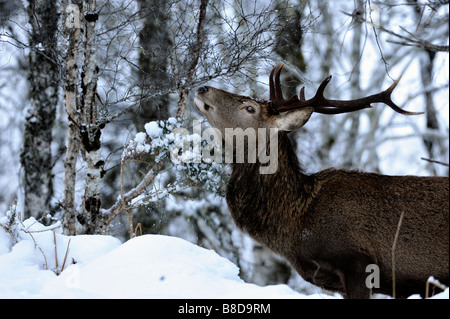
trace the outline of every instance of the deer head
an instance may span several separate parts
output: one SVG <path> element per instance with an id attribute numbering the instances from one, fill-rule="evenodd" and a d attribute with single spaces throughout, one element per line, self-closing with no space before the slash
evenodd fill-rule
<path id="1" fill-rule="evenodd" d="M 270 95 L 270 100 L 255 99 L 250 97 L 235 94 L 208 86 L 200 87 L 193 102 L 202 115 L 206 117 L 210 125 L 220 130 L 223 135 L 225 128 L 276 128 L 282 131 L 293 131 L 303 126 L 309 119 L 313 112 L 325 114 L 334 114 L 351 112 L 372 107 L 371 103 L 381 102 L 391 107 L 394 111 L 406 115 L 414 115 L 423 113 L 405 111 L 396 105 L 391 99 L 391 94 L 400 80 L 396 80 L 387 90 L 367 97 L 353 100 L 334 100 L 326 99 L 323 94 L 327 84 L 331 81 L 331 76 L 327 77 L 321 84 L 313 98 L 306 100 L 303 87 L 300 92 L 300 97 L 295 95 L 288 99 L 284 99 L 280 83 L 280 74 L 284 64 L 279 67 L 274 67 L 269 77 Z"/>

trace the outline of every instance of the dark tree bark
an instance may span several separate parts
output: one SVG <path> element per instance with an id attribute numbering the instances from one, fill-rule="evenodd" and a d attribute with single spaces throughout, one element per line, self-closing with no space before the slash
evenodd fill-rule
<path id="1" fill-rule="evenodd" d="M 30 53 L 28 58 L 29 64 L 29 73 L 28 78 L 30 90 L 30 105 L 26 116 L 24 136 L 24 144 L 21 159 L 24 175 L 24 189 L 25 193 L 24 204 L 24 211 L 25 217 L 33 216 L 38 217 L 50 209 L 51 199 L 53 192 L 52 159 L 51 149 L 52 137 L 52 130 L 55 119 L 56 108 L 58 101 L 58 82 L 59 76 L 56 52 L 55 53 L 58 15 L 56 2 L 52 0 L 38 0 L 31 1 L 27 9 L 31 30 L 29 42 Z"/>
<path id="2" fill-rule="evenodd" d="M 425 47 L 421 53 L 421 62 L 420 64 L 421 78 L 424 90 L 424 97 L 426 105 L 426 127 L 431 133 L 432 131 L 439 132 L 439 123 L 436 108 L 433 99 L 433 92 L 427 89 L 432 86 L 433 80 L 433 68 L 436 51 Z M 431 159 L 442 156 L 441 151 L 443 148 L 439 139 L 430 135 L 425 135 L 423 138 L 424 145 L 428 153 L 428 157 Z M 417 21 L 421 22 L 423 19 L 424 11 L 417 0 L 409 0 L 409 3 L 414 4 L 413 8 Z M 421 33 L 428 27 L 427 23 L 419 23 L 417 28 L 416 33 Z M 436 176 L 437 173 L 434 166 L 430 161 L 429 168 Z"/>
<path id="3" fill-rule="evenodd" d="M 133 113 L 133 121 L 136 127 L 137 131 L 144 131 L 144 125 L 148 122 L 158 119 L 167 119 L 169 114 L 168 109 L 168 95 L 164 94 L 157 97 L 147 98 L 147 96 L 157 93 L 167 86 L 169 81 L 166 70 L 167 70 L 168 59 L 172 45 L 172 41 L 169 36 L 168 28 L 169 13 L 170 11 L 168 7 L 170 3 L 166 1 L 150 0 L 139 0 L 140 14 L 143 20 L 143 27 L 139 33 L 139 40 L 141 48 L 139 55 L 139 66 L 140 68 L 138 76 L 140 83 L 142 98 L 139 104 L 139 108 Z"/>
<path id="4" fill-rule="evenodd" d="M 279 10 L 277 11 L 280 21 L 286 21 L 286 25 L 277 32 L 276 37 L 274 50 L 281 58 L 283 62 L 291 64 L 301 72 L 306 72 L 306 65 L 302 51 L 303 33 L 302 23 L 303 15 L 303 6 L 301 2 L 292 7 L 284 8 L 286 4 L 284 1 L 279 1 L 276 6 Z M 285 83 L 284 91 L 286 96 L 292 96 L 299 93 L 297 89 L 303 82 L 303 80 L 296 73 L 290 72 L 288 68 L 283 77 L 283 83 Z M 295 132 L 289 136 L 295 150 L 298 147 L 297 142 L 298 132 Z"/>

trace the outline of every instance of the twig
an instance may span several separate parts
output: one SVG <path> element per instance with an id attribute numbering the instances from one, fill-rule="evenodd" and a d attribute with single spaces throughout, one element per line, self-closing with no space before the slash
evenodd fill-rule
<path id="1" fill-rule="evenodd" d="M 449 164 L 444 162 L 439 161 L 425 158 L 421 157 L 421 160 L 424 160 L 429 162 L 438 164 L 443 165 L 449 167 Z"/>
<path id="2" fill-rule="evenodd" d="M 68 256 L 69 248 L 71 240 L 70 237 L 69 239 L 66 250 L 64 258 L 63 263 L 61 270 L 61 272 L 64 270 L 67 257 Z"/>
<path id="3" fill-rule="evenodd" d="M 31 231 L 29 231 L 24 228 L 19 230 L 22 231 L 30 236 L 34 244 L 35 248 L 39 249 L 42 254 L 44 259 L 44 263 L 45 269 L 48 269 L 48 264 L 47 259 L 44 252 L 39 246 L 33 236 Z M 20 220 L 21 225 L 24 227 L 26 226 Z M 48 230 L 42 230 L 44 231 L 48 231 L 51 229 L 46 229 Z M 36 230 L 35 232 L 37 232 Z"/>
<path id="4" fill-rule="evenodd" d="M 407 37 L 378 25 L 377 28 L 381 31 L 389 34 L 405 41 L 398 44 L 416 46 L 430 51 L 437 52 L 449 52 L 449 46 L 445 45 L 436 45 L 424 39 L 418 37 L 410 32 L 406 32 L 414 38 Z M 365 20 L 363 16 L 342 12 L 346 15 L 356 19 L 361 22 L 365 22 L 366 23 L 371 24 L 369 21 Z M 387 40 L 387 42 L 394 42 L 391 40 Z"/>
<path id="5" fill-rule="evenodd" d="M 132 220 L 131 215 L 126 207 L 126 203 L 124 199 L 124 183 L 123 172 L 123 168 L 125 161 L 121 161 L 120 173 L 121 189 L 121 210 L 123 210 L 127 216 L 129 223 L 129 230 L 130 238 L 136 237 L 133 231 L 133 224 Z"/>
<path id="6" fill-rule="evenodd" d="M 399 234 L 399 233 L 404 215 L 404 211 L 402 211 L 402 212 L 399 219 L 396 232 L 394 239 L 391 252 L 392 260 L 392 295 L 395 300 L 396 297 L 395 276 L 395 251 Z"/>
<path id="7" fill-rule="evenodd" d="M 441 283 L 433 277 L 429 277 L 426 283 L 426 287 L 425 298 L 429 298 L 429 288 L 430 284 L 432 284 L 440 289 L 444 291 L 444 290 L 448 288 L 448 287 Z"/>
<path id="8" fill-rule="evenodd" d="M 58 260 L 57 249 L 56 238 L 56 234 L 57 233 L 53 232 L 54 241 L 55 253 L 55 262 L 56 270 L 55 270 L 57 275 L 59 275 L 58 270 Z"/>
<path id="9" fill-rule="evenodd" d="M 61 227 L 61 224 L 56 224 L 52 226 L 48 226 L 48 228 L 40 230 L 28 230 L 28 228 L 29 228 L 34 225 L 37 221 L 27 227 L 27 229 L 22 229 L 22 231 L 23 231 L 29 234 L 34 233 L 39 233 L 49 231 L 53 231 L 53 230 L 58 228 Z M 53 228 L 50 228 L 51 227 Z"/>
<path id="10" fill-rule="evenodd" d="M 2 224 L 0 224 L 0 228 L 1 226 L 5 231 L 9 233 L 12 239 L 13 239 L 16 245 L 18 243 L 18 241 L 13 232 L 11 229 Z"/>
<path id="11" fill-rule="evenodd" d="M 134 231 L 134 235 L 136 236 L 138 228 L 139 228 L 141 237 L 143 233 L 142 228 L 142 227 L 141 223 L 138 223 Z"/>

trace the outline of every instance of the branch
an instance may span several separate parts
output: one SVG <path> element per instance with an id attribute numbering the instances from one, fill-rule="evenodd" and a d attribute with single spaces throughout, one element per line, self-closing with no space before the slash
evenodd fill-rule
<path id="1" fill-rule="evenodd" d="M 449 163 L 447 163 L 435 160 L 429 159 L 422 157 L 421 156 L 421 160 L 427 161 L 431 163 L 434 163 L 449 167 Z"/>
<path id="2" fill-rule="evenodd" d="M 404 211 L 402 211 L 398 222 L 393 244 L 391 249 L 392 267 L 392 295 L 395 300 L 396 297 L 396 291 L 395 272 L 395 251 L 399 234 L 399 233 L 404 216 Z"/>
<path id="3" fill-rule="evenodd" d="M 401 39 L 406 42 L 400 42 L 389 40 L 385 40 L 388 42 L 402 45 L 406 45 L 419 47 L 429 51 L 438 52 L 449 52 L 449 46 L 443 45 L 436 45 L 411 33 L 403 28 L 401 29 L 408 33 L 412 37 L 407 37 L 403 35 L 397 33 L 391 30 L 387 29 L 380 25 L 377 25 L 375 28 Z M 343 12 L 345 15 L 349 16 L 358 21 L 366 23 L 371 24 L 371 22 L 366 20 L 363 16 L 355 14 L 351 14 Z"/>
<path id="4" fill-rule="evenodd" d="M 437 52 L 449 52 L 449 46 L 447 46 L 435 45 L 425 40 L 421 39 L 421 41 L 411 42 L 412 43 L 390 40 L 386 40 L 386 42 L 405 46 L 409 46 L 418 47 L 424 49 L 428 51 Z"/>
<path id="5" fill-rule="evenodd" d="M 187 84 L 191 82 L 195 74 L 195 70 L 197 66 L 200 57 L 201 51 L 203 45 L 204 23 L 205 18 L 206 14 L 206 10 L 209 0 L 201 0 L 199 19 L 198 23 L 197 32 L 197 42 L 194 48 L 193 53 L 193 58 L 190 66 L 189 71 L 187 78 L 185 82 Z M 187 97 L 188 95 L 188 90 L 184 87 L 180 95 L 180 99 L 178 105 L 177 117 L 180 118 L 183 116 L 185 110 Z"/>
<path id="6" fill-rule="evenodd" d="M 103 233 L 106 233 L 107 229 L 112 221 L 114 220 L 121 211 L 125 209 L 125 205 L 133 199 L 142 194 L 149 185 L 152 184 L 155 178 L 160 171 L 164 169 L 164 165 L 156 165 L 148 172 L 137 186 L 126 193 L 121 192 L 121 198 L 112 206 L 107 210 L 103 210 L 102 215 L 106 217 L 103 222 L 100 228 Z"/>

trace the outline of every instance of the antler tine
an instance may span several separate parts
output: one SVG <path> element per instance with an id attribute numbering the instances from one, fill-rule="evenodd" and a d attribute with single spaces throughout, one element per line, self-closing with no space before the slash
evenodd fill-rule
<path id="1" fill-rule="evenodd" d="M 305 95 L 305 87 L 302 87 L 300 91 L 300 93 L 299 97 L 300 101 L 304 101 L 306 100 Z"/>
<path id="2" fill-rule="evenodd" d="M 269 81 L 270 95 L 270 100 L 273 101 L 275 100 L 275 92 L 273 78 L 274 71 L 275 71 L 277 67 L 275 66 L 272 70 L 269 77 Z"/>
<path id="3" fill-rule="evenodd" d="M 389 106 L 395 111 L 401 114 L 408 115 L 417 115 L 424 114 L 424 112 L 412 112 L 404 110 L 399 107 L 392 101 L 391 96 L 392 93 L 395 88 L 399 82 L 403 75 L 403 73 L 388 89 L 384 91 L 385 95 L 385 100 L 382 102 Z"/>
<path id="4" fill-rule="evenodd" d="M 275 88 L 276 98 L 279 100 L 284 100 L 282 91 L 280 81 L 280 77 L 281 71 L 284 66 L 284 64 L 281 64 L 276 73 L 275 78 Z"/>
<path id="5" fill-rule="evenodd" d="M 282 64 L 282 65 L 278 67 L 276 66 L 273 68 L 270 74 L 269 82 L 270 92 L 270 100 L 273 101 L 282 101 L 284 100 L 281 87 L 280 80 L 280 75 L 281 71 L 284 66 L 284 64 Z M 277 70 L 275 74 L 275 77 L 274 74 L 275 70 Z M 275 84 L 274 82 L 275 79 Z"/>

